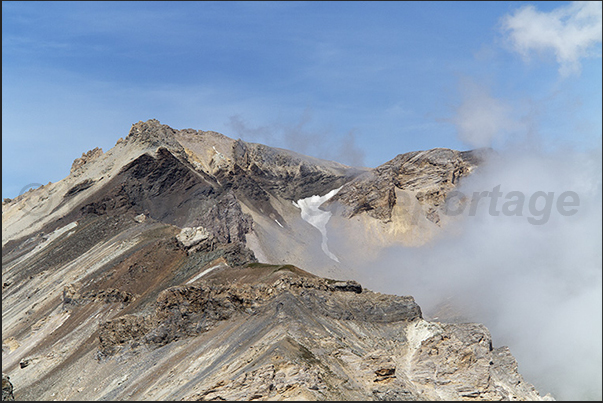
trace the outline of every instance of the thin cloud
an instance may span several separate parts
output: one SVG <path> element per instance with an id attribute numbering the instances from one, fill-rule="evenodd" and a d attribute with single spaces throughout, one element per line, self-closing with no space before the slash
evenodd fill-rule
<path id="1" fill-rule="evenodd" d="M 330 130 L 310 127 L 312 122 L 312 113 L 310 109 L 305 109 L 298 122 L 293 124 L 280 122 L 253 127 L 240 115 L 231 116 L 227 125 L 232 131 L 231 136 L 237 136 L 246 141 L 263 143 L 270 146 L 288 149 L 306 155 L 339 162 L 347 165 L 360 167 L 365 165 L 365 152 L 356 142 L 356 133 L 352 130 L 343 135 L 334 135 Z"/>
<path id="2" fill-rule="evenodd" d="M 574 2 L 567 6 L 557 8 L 549 12 L 541 12 L 531 5 L 525 6 L 502 18 L 502 29 L 508 36 L 512 49 L 522 55 L 525 59 L 529 59 L 532 53 L 543 54 L 553 52 L 560 66 L 559 71 L 562 76 L 580 72 L 581 68 L 580 59 L 595 55 L 601 58 L 601 51 L 596 47 L 602 43 L 602 7 L 601 2 Z"/>
<path id="3" fill-rule="evenodd" d="M 450 120 L 456 127 L 459 140 L 472 147 L 489 147 L 497 140 L 502 138 L 506 133 L 517 128 L 517 123 L 512 117 L 512 108 L 504 101 L 491 96 L 487 88 L 478 84 L 470 79 L 462 79 L 460 83 L 461 100 L 461 104 L 456 108 L 454 117 Z"/>
<path id="4" fill-rule="evenodd" d="M 365 166 L 365 154 L 364 150 L 357 145 L 355 132 L 352 130 L 347 133 L 342 139 L 340 143 L 340 147 L 337 149 L 337 153 L 335 156 L 335 161 L 340 161 L 352 166 L 360 167 Z"/>

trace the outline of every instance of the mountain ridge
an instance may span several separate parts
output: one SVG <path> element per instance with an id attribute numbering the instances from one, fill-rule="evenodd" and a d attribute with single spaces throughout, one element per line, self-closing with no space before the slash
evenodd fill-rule
<path id="1" fill-rule="evenodd" d="M 494 348 L 484 325 L 428 322 L 412 297 L 377 294 L 355 282 L 348 255 L 335 250 L 339 263 L 322 252 L 320 232 L 301 217 L 296 201 L 342 188 L 321 207 L 330 212 L 329 235 L 345 233 L 350 246 L 369 253 L 392 244 L 426 243 L 441 227 L 454 222 L 436 218 L 447 193 L 486 159 L 489 151 L 463 152 L 441 149 L 402 154 L 374 169 L 356 168 L 254 143 L 235 140 L 215 132 L 173 129 L 156 120 L 134 123 L 128 135 L 105 153 L 95 148 L 76 160 L 68 177 L 3 203 L 3 372 L 9 373 L 16 399 L 153 400 L 358 399 L 391 400 L 509 399 L 546 400 L 517 373 L 517 364 L 506 347 Z"/>

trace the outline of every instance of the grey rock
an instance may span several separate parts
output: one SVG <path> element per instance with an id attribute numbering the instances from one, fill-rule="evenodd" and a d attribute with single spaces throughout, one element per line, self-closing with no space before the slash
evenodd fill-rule
<path id="1" fill-rule="evenodd" d="M 11 382 L 10 381 L 10 377 L 4 373 L 2 373 L 2 401 L 13 401 L 15 400 L 13 392 L 13 386 Z"/>

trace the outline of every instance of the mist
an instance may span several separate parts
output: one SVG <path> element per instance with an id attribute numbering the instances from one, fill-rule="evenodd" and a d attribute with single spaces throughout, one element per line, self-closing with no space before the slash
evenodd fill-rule
<path id="1" fill-rule="evenodd" d="M 228 125 L 236 135 L 245 141 L 262 143 L 270 146 L 283 148 L 297 152 L 301 154 L 334 161 L 351 166 L 358 167 L 365 166 L 365 151 L 357 145 L 355 131 L 351 130 L 344 134 L 337 134 L 326 128 L 318 128 L 312 127 L 312 113 L 310 109 L 305 109 L 301 115 L 298 122 L 294 124 L 289 123 L 275 122 L 268 124 L 254 127 L 246 121 L 239 115 L 234 115 L 230 117 Z"/>
<path id="2" fill-rule="evenodd" d="M 381 250 L 377 258 L 352 268 L 359 281 L 368 288 L 377 291 L 415 297 L 428 320 L 455 320 L 484 323 L 491 332 L 495 348 L 507 344 L 518 361 L 520 373 L 543 394 L 550 393 L 557 399 L 601 399 L 601 316 L 602 228 L 601 149 L 585 152 L 566 150 L 547 152 L 532 148 L 503 150 L 464 180 L 457 189 L 470 199 L 475 192 L 492 191 L 498 185 L 502 194 L 492 215 L 491 198 L 484 198 L 479 201 L 474 215 L 469 214 L 469 207 L 445 227 L 435 240 L 416 248 L 392 247 Z M 557 197 L 568 190 L 579 194 L 579 204 L 574 215 L 563 215 L 558 211 Z M 523 208 L 512 215 L 502 214 L 501 208 L 510 192 L 521 192 L 526 196 Z M 538 191 L 553 195 L 550 211 L 545 221 L 545 197 L 541 194 L 530 210 L 529 200 Z"/>
<path id="3" fill-rule="evenodd" d="M 467 77 L 461 77 L 459 84 L 459 90 L 462 101 L 455 111 L 454 117 L 448 120 L 456 126 L 458 138 L 464 143 L 476 148 L 490 146 L 502 137 L 508 136 L 510 131 L 515 130 L 520 126 L 511 116 L 512 112 L 512 107 L 500 99 L 493 97 L 487 87 L 479 84 Z"/>

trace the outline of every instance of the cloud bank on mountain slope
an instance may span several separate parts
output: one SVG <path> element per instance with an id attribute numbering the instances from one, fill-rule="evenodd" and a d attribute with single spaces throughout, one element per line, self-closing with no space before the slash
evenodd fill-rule
<path id="1" fill-rule="evenodd" d="M 440 315 L 444 306 L 468 320 L 483 323 L 490 329 L 496 346 L 508 345 L 518 361 L 521 373 L 542 392 L 550 392 L 558 399 L 601 399 L 601 230 L 601 152 L 597 151 L 585 153 L 562 151 L 549 154 L 525 152 L 504 152 L 462 183 L 459 190 L 470 199 L 475 192 L 492 191 L 497 185 L 503 194 L 492 215 L 491 198 L 484 198 L 479 202 L 475 215 L 470 216 L 467 208 L 456 224 L 448 227 L 438 239 L 419 248 L 392 247 L 382 250 L 378 258 L 354 268 L 364 286 L 383 292 L 414 296 L 427 315 Z M 568 190 L 580 195 L 576 214 L 565 216 L 557 211 L 557 197 Z M 525 194 L 525 202 L 519 214 L 507 215 L 500 210 L 511 191 Z M 540 191 L 554 194 L 548 219 L 542 223 L 546 202 L 542 194 L 531 209 L 529 199 Z M 538 218 L 539 226 L 528 218 Z"/>

